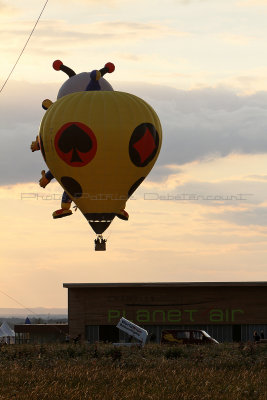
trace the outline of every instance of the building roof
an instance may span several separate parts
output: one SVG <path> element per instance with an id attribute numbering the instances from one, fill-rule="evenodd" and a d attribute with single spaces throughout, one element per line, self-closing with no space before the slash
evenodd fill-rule
<path id="1" fill-rule="evenodd" d="M 70 326 L 66 323 L 63 323 L 59 324 L 15 324 L 14 329 L 15 333 L 28 333 L 26 332 L 34 333 L 38 333 L 47 334 L 52 333 L 63 334 L 68 333 L 69 327 Z"/>
<path id="2" fill-rule="evenodd" d="M 144 282 L 112 283 L 63 283 L 63 287 L 71 289 L 76 288 L 121 288 L 125 287 L 127 288 L 131 288 L 138 287 L 136 288 L 147 287 L 259 287 L 263 287 L 267 286 L 267 281 L 251 281 L 247 282 L 242 282 Z"/>

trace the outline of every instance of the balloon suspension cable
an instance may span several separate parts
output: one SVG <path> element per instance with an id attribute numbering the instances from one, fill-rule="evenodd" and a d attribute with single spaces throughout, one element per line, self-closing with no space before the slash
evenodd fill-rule
<path id="1" fill-rule="evenodd" d="M 101 234 L 97 234 L 97 239 L 101 241 L 103 240 L 107 241 L 107 239 L 104 239 L 103 235 Z"/>
<path id="2" fill-rule="evenodd" d="M 5 81 L 0 90 L 0 94 L 2 92 L 9 79 L 13 72 L 21 57 L 31 37 L 32 36 L 39 21 L 48 2 L 48 0 L 46 0 L 46 1 L 39 15 L 37 20 L 36 21 L 34 26 L 26 42 L 17 59 L 6 80 Z"/>
<path id="3" fill-rule="evenodd" d="M 108 240 L 112 233 L 112 231 L 110 231 L 110 233 L 108 235 L 106 240 Z"/>

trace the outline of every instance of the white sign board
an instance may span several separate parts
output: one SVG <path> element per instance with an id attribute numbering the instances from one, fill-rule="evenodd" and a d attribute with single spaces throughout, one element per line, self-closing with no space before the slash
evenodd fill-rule
<path id="1" fill-rule="evenodd" d="M 122 331 L 123 331 L 129 335 L 132 336 L 142 342 L 143 347 L 145 343 L 148 335 L 148 332 L 144 329 L 135 324 L 128 320 L 123 317 L 122 317 L 118 323 L 116 327 Z"/>

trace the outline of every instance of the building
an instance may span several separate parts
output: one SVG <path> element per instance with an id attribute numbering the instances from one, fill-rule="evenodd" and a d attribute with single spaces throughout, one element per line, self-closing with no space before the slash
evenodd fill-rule
<path id="1" fill-rule="evenodd" d="M 255 330 L 264 332 L 266 339 L 267 335 L 267 282 L 207 282 L 173 283 L 66 283 L 62 286 L 68 289 L 68 307 L 69 333 L 72 338 L 80 334 L 82 339 L 92 343 L 96 341 L 105 341 L 116 342 L 126 340 L 123 334 L 116 328 L 116 324 L 122 316 L 145 328 L 149 332 L 150 338 L 156 342 L 160 341 L 162 329 L 201 329 L 206 331 L 214 338 L 220 342 L 244 341 L 253 340 L 253 334 Z"/>
<path id="2" fill-rule="evenodd" d="M 69 328 L 67 324 L 61 323 L 63 324 L 18 324 L 14 326 L 15 336 L 15 344 L 22 344 L 29 343 L 33 344 L 56 343 L 60 343 L 65 342 L 68 335 Z"/>

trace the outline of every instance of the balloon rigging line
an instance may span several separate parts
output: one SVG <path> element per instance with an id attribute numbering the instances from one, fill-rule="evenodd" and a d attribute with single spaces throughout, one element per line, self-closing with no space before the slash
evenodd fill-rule
<path id="1" fill-rule="evenodd" d="M 32 310 L 28 308 L 24 305 L 11 296 L 1 290 L 0 289 L 0 293 L 4 294 L 6 296 L 11 299 L 15 302 L 21 306 L 26 310 L 27 310 L 31 313 L 35 315 L 39 315 Z"/>
<path id="2" fill-rule="evenodd" d="M 16 61 L 7 78 L 0 90 L 0 94 L 1 93 L 7 83 L 9 79 L 20 59 L 30 39 L 33 34 L 38 23 L 49 0 L 46 0 L 46 1 L 39 15 L 31 32 L 22 50 L 19 55 L 19 56 Z"/>
<path id="3" fill-rule="evenodd" d="M 1 290 L 0 289 L 0 293 L 4 294 L 6 296 L 14 301 L 21 306 L 26 310 L 27 310 L 31 313 L 37 317 L 41 314 L 39 314 L 35 313 L 34 311 L 25 306 L 21 303 L 15 299 L 11 296 L 7 294 Z M 62 331 L 60 327 L 60 323 L 58 327 L 57 326 L 53 326 L 54 329 L 60 333 L 62 333 Z"/>

